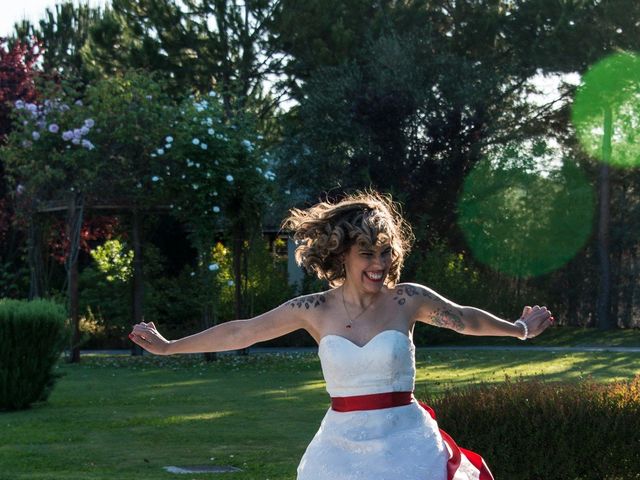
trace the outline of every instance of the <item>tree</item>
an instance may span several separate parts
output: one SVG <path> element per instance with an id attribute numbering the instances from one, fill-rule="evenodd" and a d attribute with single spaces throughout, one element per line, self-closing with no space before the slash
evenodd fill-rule
<path id="1" fill-rule="evenodd" d="M 72 361 L 79 361 L 79 330 L 77 284 L 78 268 L 77 262 L 86 192 L 91 192 L 98 169 L 92 140 L 95 121 L 89 117 L 74 88 L 63 85 L 50 84 L 43 92 L 43 96 L 36 104 L 19 100 L 15 104 L 17 128 L 10 134 L 7 146 L 3 148 L 8 170 L 16 187 L 27 200 L 23 202 L 25 216 L 33 225 L 38 211 L 49 202 L 63 201 L 68 204 L 67 213 L 66 236 L 70 243 L 65 266 L 68 274 L 69 312 L 75 329 L 72 352 Z M 38 250 L 31 237 L 30 250 Z"/>
<path id="2" fill-rule="evenodd" d="M 182 96 L 193 90 L 205 94 L 212 88 L 222 95 L 227 117 L 247 107 L 262 107 L 267 115 L 270 102 L 266 100 L 262 82 L 267 76 L 279 73 L 284 60 L 268 42 L 268 30 L 273 12 L 279 2 L 272 0 L 258 0 L 241 4 L 226 0 L 207 1 L 191 0 L 181 2 L 158 0 L 115 0 L 101 22 L 92 29 L 90 44 L 85 57 L 107 74 L 134 68 L 144 68 L 161 74 L 174 93 Z M 259 99 L 268 105 L 260 105 Z"/>
<path id="3" fill-rule="evenodd" d="M 600 287 L 598 293 L 598 305 L 597 316 L 599 328 L 605 330 L 615 327 L 611 317 L 611 286 L 610 213 L 611 193 L 610 166 L 619 167 L 629 167 L 640 166 L 638 159 L 639 150 L 635 138 L 640 119 L 640 112 L 636 106 L 640 95 L 640 60 L 637 56 L 623 53 L 606 58 L 588 71 L 577 93 L 573 108 L 573 120 L 577 135 L 586 151 L 601 161 L 599 178 L 600 190 L 600 209 L 598 235 L 598 255 L 600 267 Z"/>
<path id="4" fill-rule="evenodd" d="M 238 122 L 231 124 L 226 122 L 223 100 L 213 89 L 207 96 L 187 98 L 179 107 L 180 114 L 165 141 L 155 153 L 163 165 L 152 179 L 164 197 L 171 199 L 170 207 L 172 214 L 189 227 L 191 240 L 198 253 L 198 272 L 203 284 L 210 287 L 203 290 L 203 327 L 208 328 L 217 322 L 212 286 L 216 275 L 212 254 L 217 239 L 225 232 L 231 232 L 233 259 L 233 284 L 235 288 L 235 312 L 245 312 L 239 302 L 246 297 L 248 284 L 246 258 L 248 247 L 245 243 L 260 232 L 259 228 L 266 204 L 272 196 L 271 185 L 275 178 L 269 158 L 265 156 L 261 147 L 262 137 L 255 131 L 255 120 L 248 114 L 234 119 Z"/>
<path id="5" fill-rule="evenodd" d="M 16 101 L 33 102 L 37 97 L 36 80 L 39 75 L 35 68 L 41 54 L 41 45 L 36 42 L 29 43 L 17 42 L 10 46 L 6 39 L 0 39 L 0 149 L 5 145 L 7 137 L 14 125 L 11 115 Z M 24 242 L 21 231 L 16 224 L 15 207 L 14 200 L 19 192 L 11 191 L 6 179 L 5 160 L 0 155 L 0 269 L 5 271 L 0 286 L 0 296 L 18 296 L 19 282 L 18 276 L 22 273 L 18 263 L 20 247 Z"/>
<path id="6" fill-rule="evenodd" d="M 313 198 L 322 190 L 342 190 L 370 184 L 391 192 L 404 201 L 413 224 L 420 225 L 417 249 L 424 249 L 445 239 L 455 253 L 468 249 L 455 214 L 464 179 L 491 148 L 525 140 L 554 139 L 562 143 L 567 157 L 584 158 L 575 148 L 567 113 L 574 90 L 567 86 L 559 97 L 542 106 L 532 103 L 528 95 L 536 90 L 530 79 L 537 74 L 554 75 L 584 71 L 588 65 L 617 48 L 638 49 L 640 4 L 621 0 L 609 2 L 550 2 L 538 0 L 510 2 L 477 1 L 384 3 L 376 2 L 351 2 L 348 8 L 323 9 L 318 2 L 283 2 L 277 40 L 286 53 L 294 57 L 289 71 L 300 106 L 288 112 L 288 142 L 283 150 L 285 179 Z M 583 278 L 592 278 L 591 263 L 585 261 Z M 354 27 L 353 18 L 362 19 L 363 26 Z M 326 51 L 335 52 L 331 57 L 320 54 Z"/>
<path id="7" fill-rule="evenodd" d="M 235 126 L 241 130 L 250 116 L 255 130 L 269 128 L 271 115 L 279 100 L 265 92 L 263 81 L 270 75 L 280 71 L 284 58 L 268 43 L 271 15 L 279 2 L 268 0 L 253 1 L 242 4 L 227 0 L 208 2 L 193 0 L 183 2 L 115 0 L 100 24 L 93 29 L 87 58 L 108 73 L 139 67 L 150 69 L 162 75 L 174 96 L 182 98 L 192 91 L 203 96 L 213 89 L 222 101 L 222 122 L 227 129 Z M 234 190 L 234 204 L 237 209 L 229 226 L 233 253 L 236 291 L 236 318 L 243 318 L 245 314 L 242 295 L 243 269 L 248 254 L 243 242 L 260 231 L 259 217 L 248 218 L 244 206 L 252 205 L 251 212 L 262 212 L 269 199 L 262 196 L 255 196 L 252 188 Z M 242 149 L 235 149 L 234 166 L 251 169 L 252 163 L 247 163 Z"/>
<path id="8" fill-rule="evenodd" d="M 40 68 L 50 76 L 56 76 L 69 80 L 82 80 L 82 84 L 86 84 L 91 80 L 96 78 L 96 68 L 84 61 L 83 54 L 90 30 L 102 17 L 104 12 L 99 8 L 93 8 L 86 4 L 75 5 L 68 0 L 55 5 L 54 9 L 46 8 L 43 17 L 35 24 L 25 20 L 15 25 L 15 37 L 24 41 L 36 37 L 42 48 L 42 63 Z"/>

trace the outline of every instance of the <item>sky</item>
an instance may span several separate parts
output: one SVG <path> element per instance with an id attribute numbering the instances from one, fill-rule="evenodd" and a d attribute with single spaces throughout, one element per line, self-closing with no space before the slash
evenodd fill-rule
<path id="1" fill-rule="evenodd" d="M 43 17 L 47 7 L 53 10 L 56 3 L 62 3 L 61 0 L 0 0 L 0 36 L 5 37 L 12 33 L 14 24 L 25 18 L 33 22 L 36 22 Z M 87 3 L 92 6 L 104 6 L 106 0 L 74 0 L 74 4 Z"/>

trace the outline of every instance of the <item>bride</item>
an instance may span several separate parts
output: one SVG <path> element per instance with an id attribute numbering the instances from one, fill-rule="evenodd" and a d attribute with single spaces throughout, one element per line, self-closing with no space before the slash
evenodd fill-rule
<path id="1" fill-rule="evenodd" d="M 474 307 L 457 305 L 429 288 L 415 283 L 397 283 L 413 237 L 410 228 L 391 199 L 374 192 L 349 195 L 338 203 L 321 202 L 306 210 L 292 209 L 282 227 L 294 232 L 297 262 L 329 283 L 331 290 L 298 297 L 252 319 L 230 321 L 181 339 L 169 341 L 160 334 L 153 322 L 136 324 L 129 338 L 153 354 L 163 355 L 238 350 L 303 328 L 318 342 L 318 353 L 331 402 L 318 431 L 308 446 L 297 469 L 297 480 L 428 480 L 489 480 L 494 479 L 483 459 L 476 453 L 457 446 L 454 440 L 438 427 L 433 410 L 412 396 L 415 383 L 415 347 L 411 338 L 415 324 L 421 322 L 454 330 L 462 334 L 489 336 L 513 336 L 524 340 L 538 335 L 554 322 L 551 312 L 544 306 L 525 307 L 521 318 L 513 323 Z"/>

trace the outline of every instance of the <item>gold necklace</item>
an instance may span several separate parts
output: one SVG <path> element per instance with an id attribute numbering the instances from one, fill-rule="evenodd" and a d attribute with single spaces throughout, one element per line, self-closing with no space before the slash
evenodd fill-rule
<path id="1" fill-rule="evenodd" d="M 352 328 L 353 322 L 355 320 L 364 314 L 373 303 L 374 303 L 375 299 L 370 302 L 370 304 L 365 307 L 356 317 L 352 318 L 349 313 L 346 304 L 344 296 L 344 287 L 342 287 L 341 290 L 342 298 L 344 307 L 346 312 L 349 319 L 349 324 L 345 326 L 347 327 L 345 328 Z"/>

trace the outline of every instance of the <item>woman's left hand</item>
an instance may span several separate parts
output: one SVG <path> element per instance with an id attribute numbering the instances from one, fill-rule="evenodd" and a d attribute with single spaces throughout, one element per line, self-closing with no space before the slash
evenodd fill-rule
<path id="1" fill-rule="evenodd" d="M 544 306 L 534 305 L 536 306 L 525 306 L 522 313 L 521 320 L 526 323 L 528 330 L 528 334 L 527 338 L 532 338 L 539 335 L 550 326 L 554 323 L 555 320 L 551 312 Z"/>

